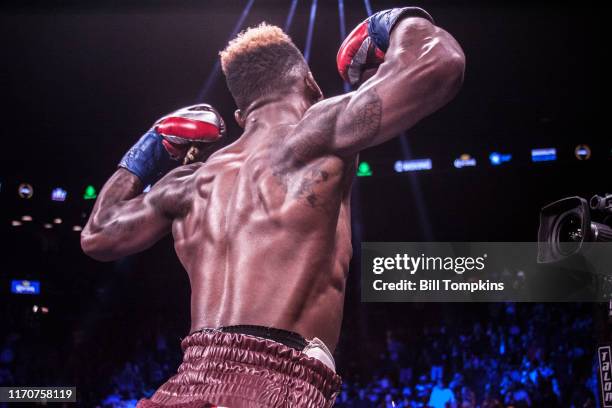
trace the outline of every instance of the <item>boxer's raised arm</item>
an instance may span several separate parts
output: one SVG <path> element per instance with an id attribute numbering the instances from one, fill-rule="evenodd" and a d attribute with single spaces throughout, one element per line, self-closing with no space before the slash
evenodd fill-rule
<path id="1" fill-rule="evenodd" d="M 351 95 L 349 100 L 338 114 L 332 149 L 343 157 L 353 155 L 364 149 L 384 142 L 411 127 L 423 118 L 437 110 L 451 100 L 459 90 L 463 80 L 465 58 L 461 48 L 452 36 L 425 18 L 419 17 L 406 17 L 397 21 L 388 38 L 388 48 L 384 56 L 384 61 L 373 76 L 367 80 Z M 356 56 L 348 68 L 354 73 L 357 68 L 360 76 L 367 75 L 369 62 L 365 61 L 362 67 L 354 67 Z M 379 55 L 373 58 L 383 58 Z"/>
<path id="2" fill-rule="evenodd" d="M 95 204 L 87 224 L 81 235 L 81 245 L 84 252 L 97 260 L 113 260 L 148 248 L 170 231 L 173 220 L 183 217 L 190 210 L 195 172 L 203 163 L 197 163 L 180 167 L 168 173 L 169 169 L 177 166 L 183 160 L 193 144 L 198 144 L 200 151 L 208 152 L 225 133 L 225 127 L 222 116 L 209 104 L 199 104 L 180 109 L 159 119 L 128 151 L 120 161 L 119 168 L 104 186 Z M 141 194 L 146 185 L 154 185 L 149 193 Z M 155 183 L 163 174 L 167 175 Z"/>
<path id="3" fill-rule="evenodd" d="M 81 247 L 86 254 L 99 261 L 110 261 L 147 249 L 170 231 L 173 220 L 185 216 L 190 209 L 194 185 L 195 171 L 200 167 L 201 162 L 177 168 L 169 173 L 153 186 L 148 193 L 142 194 L 143 185 L 139 178 L 124 168 L 118 169 L 105 185 L 99 195 L 89 219 L 81 235 Z"/>

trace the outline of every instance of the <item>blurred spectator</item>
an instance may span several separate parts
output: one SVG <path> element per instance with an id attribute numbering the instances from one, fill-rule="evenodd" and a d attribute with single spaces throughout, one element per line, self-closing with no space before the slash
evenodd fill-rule
<path id="1" fill-rule="evenodd" d="M 429 402 L 429 406 L 436 408 L 440 408 L 455 407 L 455 398 L 454 394 L 450 388 L 446 387 L 442 379 L 438 379 L 436 384 L 433 388 L 430 395 Z"/>
<path id="2" fill-rule="evenodd" d="M 376 360 L 372 370 L 365 360 L 359 364 L 359 350 L 338 349 L 338 371 L 345 379 L 336 403 L 336 407 L 415 408 L 436 408 L 567 407 L 595 407 L 597 384 L 593 354 L 596 343 L 592 334 L 593 323 L 588 310 L 578 305 L 490 304 L 483 314 L 473 316 L 474 323 L 448 321 L 416 330 L 389 330 L 381 336 L 379 344 L 370 344 Z M 51 385 L 77 384 L 81 405 L 105 408 L 135 407 L 138 399 L 150 396 L 159 385 L 173 374 L 182 357 L 179 340 L 182 333 L 178 330 L 164 332 L 152 327 L 148 333 L 140 333 L 120 348 L 112 347 L 118 340 L 111 331 L 93 335 L 79 328 L 69 332 L 54 345 L 34 330 L 25 334 L 11 332 L 0 339 L 0 385 L 43 383 Z M 63 355 L 70 355 L 66 361 L 62 361 Z"/>

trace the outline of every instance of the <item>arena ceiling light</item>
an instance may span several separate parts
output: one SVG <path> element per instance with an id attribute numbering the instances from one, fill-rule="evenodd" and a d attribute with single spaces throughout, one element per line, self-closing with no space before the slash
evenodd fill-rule
<path id="1" fill-rule="evenodd" d="M 67 191 L 61 188 L 61 187 L 57 187 L 52 190 L 51 195 L 51 200 L 53 201 L 62 202 L 66 200 L 67 195 Z"/>
<path id="2" fill-rule="evenodd" d="M 20 280 L 11 280 L 11 293 L 18 294 L 32 295 L 36 295 L 40 294 L 40 281 Z"/>
<path id="3" fill-rule="evenodd" d="M 93 185 L 88 185 L 85 190 L 83 197 L 83 199 L 88 200 L 94 199 L 97 197 L 97 193 L 96 190 Z"/>
<path id="4" fill-rule="evenodd" d="M 556 149 L 554 148 L 541 148 L 537 149 L 532 149 L 531 154 L 532 162 L 537 162 L 552 161 L 556 160 L 557 156 Z"/>
<path id="5" fill-rule="evenodd" d="M 372 176 L 373 172 L 371 167 L 369 163 L 364 161 L 360 163 L 358 168 L 357 175 L 359 177 L 367 177 Z"/>
<path id="6" fill-rule="evenodd" d="M 476 159 L 467 154 L 463 153 L 459 158 L 455 159 L 453 163 L 454 167 L 459 169 L 465 167 L 472 167 L 476 166 Z"/>
<path id="7" fill-rule="evenodd" d="M 399 173 L 406 172 L 418 171 L 431 170 L 432 168 L 432 160 L 428 158 L 423 159 L 407 160 L 399 160 L 395 162 L 394 167 L 395 171 Z"/>
<path id="8" fill-rule="evenodd" d="M 503 153 L 493 152 L 489 155 L 490 164 L 494 166 L 498 166 L 504 163 L 511 161 L 512 157 L 512 155 L 507 153 Z"/>
<path id="9" fill-rule="evenodd" d="M 589 146 L 585 144 L 581 144 L 576 146 L 574 151 L 575 155 L 575 157 L 579 160 L 586 160 L 590 159 L 591 155 L 591 150 Z"/>
<path id="10" fill-rule="evenodd" d="M 21 198 L 26 199 L 30 199 L 33 195 L 34 190 L 33 189 L 32 185 L 28 183 L 21 183 L 18 187 L 18 194 Z"/>

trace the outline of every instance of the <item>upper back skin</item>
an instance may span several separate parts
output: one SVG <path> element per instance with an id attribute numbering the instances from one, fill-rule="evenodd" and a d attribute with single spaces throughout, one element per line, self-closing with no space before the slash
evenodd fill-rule
<path id="1" fill-rule="evenodd" d="M 308 338 L 319 337 L 333 350 L 336 346 L 341 324 L 346 274 L 352 253 L 350 223 L 350 188 L 354 171 L 354 160 L 346 161 L 332 155 L 324 155 L 297 166 L 288 166 L 287 137 L 295 137 L 295 126 L 284 125 L 273 128 L 257 128 L 252 132 L 266 134 L 245 134 L 238 141 L 215 153 L 196 173 L 196 186 L 191 210 L 185 218 L 174 222 L 173 231 L 176 251 L 190 278 L 192 330 L 242 324 L 260 325 L 294 331 Z M 250 143 L 256 136 L 258 143 Z"/>

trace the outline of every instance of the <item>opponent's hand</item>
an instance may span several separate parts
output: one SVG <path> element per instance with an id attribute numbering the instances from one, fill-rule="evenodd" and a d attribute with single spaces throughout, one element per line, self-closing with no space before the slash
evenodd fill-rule
<path id="1" fill-rule="evenodd" d="M 405 7 L 385 10 L 375 13 L 356 27 L 347 37 L 341 45 L 337 55 L 337 66 L 340 76 L 352 85 L 356 85 L 362 83 L 375 73 L 378 67 L 384 60 L 385 54 L 389 46 L 390 33 L 397 22 L 402 18 L 412 16 L 425 18 L 433 22 L 432 17 L 423 9 L 416 7 Z"/>
<path id="2" fill-rule="evenodd" d="M 178 165 L 185 155 L 190 145 L 194 143 L 209 143 L 217 141 L 225 135 L 225 124 L 218 112 L 208 104 L 200 104 L 180 109 L 159 119 L 148 132 L 144 134 L 134 146 L 130 148 L 119 163 L 119 167 L 123 167 L 140 178 L 144 186 L 152 184 L 170 170 Z"/>

